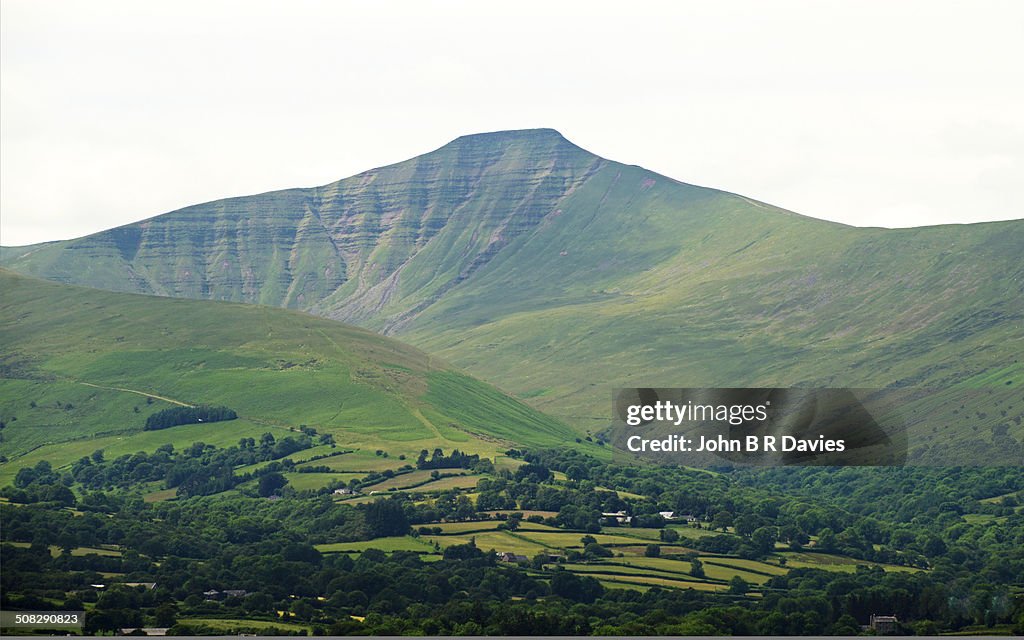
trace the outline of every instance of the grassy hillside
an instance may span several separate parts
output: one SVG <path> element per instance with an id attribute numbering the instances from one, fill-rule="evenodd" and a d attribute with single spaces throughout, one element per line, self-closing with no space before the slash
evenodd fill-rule
<path id="1" fill-rule="evenodd" d="M 937 428 L 986 433 L 1004 427 L 1020 436 L 1009 399 L 1024 380 L 1024 261 L 1024 221 L 895 230 L 854 228 L 805 217 L 731 193 L 688 185 L 637 167 L 609 161 L 578 148 L 550 129 L 466 136 L 426 155 L 313 189 L 297 189 L 198 205 L 77 240 L 3 251 L 0 257 L 9 268 L 51 279 L 111 289 L 298 307 L 399 336 L 585 430 L 596 431 L 607 423 L 611 390 L 623 386 L 918 386 L 993 390 L 985 406 L 1005 403 L 997 412 L 973 411 L 967 425 L 957 402 L 931 401 L 917 415 Z"/>
<path id="2" fill-rule="evenodd" d="M 0 467 L 0 485 L 20 467 L 45 458 L 58 467 L 100 448 L 110 455 L 153 449 L 163 444 L 187 445 L 196 441 L 223 446 L 270 431 L 282 435 L 305 424 L 334 437 L 341 446 L 415 456 L 422 448 L 457 448 L 490 456 L 510 442 L 557 446 L 575 437 L 568 427 L 408 346 L 361 329 L 291 311 L 251 305 L 217 303 L 105 292 L 46 282 L 0 271 L 0 341 L 4 346 L 0 367 L 0 418 L 5 424 L 0 452 L 10 460 Z M 239 420 L 179 426 L 157 431 L 142 431 L 148 415 L 176 404 L 223 404 L 239 412 Z"/>

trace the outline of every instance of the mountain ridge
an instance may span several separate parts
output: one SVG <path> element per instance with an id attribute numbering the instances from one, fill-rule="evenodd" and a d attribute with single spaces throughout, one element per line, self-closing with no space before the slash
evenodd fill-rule
<path id="1" fill-rule="evenodd" d="M 408 203 L 398 203 L 398 209 L 383 202 L 374 182 L 391 181 L 406 189 L 410 199 L 421 198 L 416 183 L 427 173 L 473 169 L 481 176 L 498 166 L 508 177 L 531 148 L 552 161 L 547 174 L 559 170 L 559 163 L 569 173 L 606 162 L 572 144 L 553 129 L 486 133 L 460 137 L 432 152 L 316 187 L 278 190 L 252 196 L 240 196 L 198 204 L 74 240 L 31 246 L 29 251 L 4 250 L 3 263 L 16 270 L 63 282 L 94 285 L 109 289 L 178 296 L 257 302 L 295 308 L 309 308 L 348 284 L 341 297 L 353 296 L 354 306 L 379 307 L 389 296 L 389 282 L 401 257 L 429 241 L 446 220 L 433 217 L 395 220 Z M 523 218 L 516 209 L 478 229 L 470 244 L 488 240 L 460 265 L 456 277 L 463 279 L 498 250 L 500 246 L 538 220 L 536 216 Z M 181 252 L 173 256 L 160 256 L 161 234 L 179 233 L 193 224 L 198 227 L 208 223 L 219 225 L 214 241 L 193 229 Z M 257 234 L 261 230 L 269 237 L 271 260 L 245 255 L 245 247 L 237 246 L 237 233 Z M 439 176 L 454 193 L 447 203 L 457 210 L 459 201 L 473 195 L 465 181 Z M 89 279 L 80 278 L 77 268 L 66 266 L 84 253 L 91 263 Z M 367 254 L 365 249 L 380 245 L 382 235 L 400 255 Z M 155 263 L 169 257 L 180 268 L 173 274 L 154 272 Z M 201 265 L 189 260 L 188 251 L 210 251 L 209 265 Z M 360 310 L 340 310 L 337 319 L 361 319 Z M 364 258 L 369 260 L 372 284 L 360 272 Z M 237 229 L 247 221 L 258 221 L 260 228 Z M 440 166 L 432 160 L 440 153 L 449 166 Z M 348 208 L 330 216 L 333 204 Z M 225 277 L 220 271 L 231 268 L 236 272 Z M 544 188 L 543 184 L 526 184 L 529 189 Z M 299 245 L 303 256 L 291 255 Z M 450 279 L 437 286 L 454 286 Z M 269 266 L 260 274 L 260 264 Z M 313 267 L 323 265 L 323 273 Z"/>
<path id="2" fill-rule="evenodd" d="M 739 195 L 689 184 L 592 154 L 549 129 L 486 133 L 460 137 L 431 152 L 318 187 L 277 191 L 197 205 L 80 239 L 42 245 L 23 257 L 4 250 L 3 265 L 31 275 L 108 289 L 267 304 L 295 308 L 399 336 L 581 427 L 608 413 L 602 397 L 615 386 L 866 386 L 964 384 L 998 372 L 1014 377 L 1021 366 L 1012 356 L 1024 342 L 1024 267 L 1017 258 L 1024 241 L 1024 220 L 904 229 L 859 228 L 811 218 Z"/>

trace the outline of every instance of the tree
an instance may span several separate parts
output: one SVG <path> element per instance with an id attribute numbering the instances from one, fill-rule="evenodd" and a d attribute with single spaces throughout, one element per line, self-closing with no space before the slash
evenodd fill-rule
<path id="1" fill-rule="evenodd" d="M 756 551 L 761 555 L 766 555 L 772 552 L 776 539 L 776 531 L 770 527 L 760 527 L 751 533 L 751 541 Z"/>
<path id="2" fill-rule="evenodd" d="M 690 575 L 696 578 L 705 578 L 705 572 L 703 566 L 703 564 L 699 558 L 694 557 L 691 563 Z"/>
<path id="3" fill-rule="evenodd" d="M 185 424 L 205 423 L 237 419 L 237 414 L 229 408 L 221 406 L 211 406 L 201 405 L 199 406 L 181 406 L 160 410 L 148 416 L 144 428 L 146 430 L 157 430 Z"/>
<path id="4" fill-rule="evenodd" d="M 571 465 L 566 471 L 566 476 L 571 480 L 577 481 L 587 479 L 588 477 L 587 469 L 581 465 Z"/>
<path id="5" fill-rule="evenodd" d="M 383 537 L 405 535 L 409 529 L 409 523 L 401 499 L 394 497 L 382 500 L 377 500 L 365 506 L 366 523 L 374 537 Z"/>
<path id="6" fill-rule="evenodd" d="M 165 602 L 158 607 L 155 612 L 155 626 L 161 628 L 169 628 L 175 626 L 177 619 L 177 608 L 174 604 Z"/>
<path id="7" fill-rule="evenodd" d="M 458 545 L 453 545 L 446 548 L 443 553 L 444 560 L 467 560 L 483 558 L 485 553 L 475 545 L 475 538 L 471 538 L 469 543 Z"/>
<path id="8" fill-rule="evenodd" d="M 272 495 L 287 484 L 287 479 L 280 473 L 275 472 L 261 476 L 258 487 L 258 492 L 261 497 L 268 497 Z"/>
<path id="9" fill-rule="evenodd" d="M 645 556 L 654 558 L 660 556 L 661 550 L 660 546 L 656 544 L 648 544 L 645 549 Z"/>
<path id="10" fill-rule="evenodd" d="M 591 558 L 611 557 L 614 555 L 612 551 L 601 545 L 595 542 L 584 545 L 584 557 Z"/>
<path id="11" fill-rule="evenodd" d="M 835 550 L 837 543 L 836 535 L 831 528 L 825 527 L 819 534 L 816 546 L 819 549 L 823 551 L 828 552 Z"/>
<path id="12" fill-rule="evenodd" d="M 551 590 L 553 594 L 574 601 L 588 603 L 592 603 L 603 593 L 604 589 L 598 581 L 590 577 L 581 577 L 567 571 L 557 571 L 551 580 Z"/>
<path id="13" fill-rule="evenodd" d="M 660 531 L 659 535 L 662 542 L 671 543 L 678 541 L 679 537 L 678 532 L 674 529 L 669 528 L 665 528 Z"/>
<path id="14" fill-rule="evenodd" d="M 503 523 L 503 527 L 505 530 L 514 531 L 518 529 L 522 521 L 523 513 L 514 513 Z"/>
<path id="15" fill-rule="evenodd" d="M 849 614 L 842 614 L 830 628 L 830 634 L 835 635 L 855 636 L 859 634 L 860 629 L 856 619 Z"/>
<path id="16" fill-rule="evenodd" d="M 528 463 L 518 468 L 515 473 L 514 477 L 516 481 L 522 481 L 526 480 L 531 482 L 540 483 L 548 481 L 553 475 L 549 469 L 544 465 L 532 463 Z"/>
<path id="17" fill-rule="evenodd" d="M 757 526 L 760 519 L 750 514 L 742 514 L 735 519 L 735 532 L 739 535 L 747 537 L 751 536 Z"/>
<path id="18" fill-rule="evenodd" d="M 744 579 L 737 575 L 730 580 L 729 587 L 729 594 L 742 595 L 749 591 L 749 584 Z"/>

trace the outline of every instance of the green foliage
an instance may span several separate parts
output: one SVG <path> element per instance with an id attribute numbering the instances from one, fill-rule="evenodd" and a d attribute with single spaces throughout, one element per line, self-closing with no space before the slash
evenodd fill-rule
<path id="1" fill-rule="evenodd" d="M 595 601 L 604 591 L 600 583 L 593 578 L 586 576 L 580 576 L 564 571 L 557 571 L 551 579 L 551 590 L 552 594 L 574 601 L 587 603 Z"/>
<path id="2" fill-rule="evenodd" d="M 394 498 L 379 500 L 361 506 L 365 513 L 365 520 L 371 532 L 374 537 L 382 537 L 404 535 L 408 532 L 410 527 L 402 499 Z"/>
<path id="3" fill-rule="evenodd" d="M 701 578 L 705 577 L 705 573 L 703 565 L 699 558 L 694 558 L 691 562 L 690 575 L 696 578 Z"/>
<path id="4" fill-rule="evenodd" d="M 268 497 L 273 495 L 286 485 L 287 481 L 281 473 L 273 472 L 261 476 L 258 483 L 258 494 L 262 497 Z"/>
<path id="5" fill-rule="evenodd" d="M 451 469 L 455 468 L 470 469 L 480 462 L 480 456 L 476 454 L 467 454 L 455 449 L 447 456 L 445 456 L 442 449 L 439 448 L 434 450 L 433 454 L 428 459 L 428 453 L 426 449 L 421 450 L 416 465 L 418 469 Z"/>
<path id="6" fill-rule="evenodd" d="M 740 576 L 734 576 L 729 583 L 729 592 L 736 595 L 742 595 L 748 592 L 751 586 Z"/>
<path id="7" fill-rule="evenodd" d="M 236 412 L 227 407 L 217 406 L 200 405 L 195 407 L 187 406 L 179 406 L 161 410 L 149 416 L 146 420 L 144 429 L 149 430 L 157 430 L 185 424 L 206 423 L 233 420 L 238 417 Z"/>

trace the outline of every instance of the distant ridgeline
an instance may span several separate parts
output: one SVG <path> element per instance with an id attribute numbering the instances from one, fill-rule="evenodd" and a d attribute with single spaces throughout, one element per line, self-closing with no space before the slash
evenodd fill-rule
<path id="1" fill-rule="evenodd" d="M 149 416 L 146 421 L 144 430 L 158 430 L 180 425 L 233 420 L 238 417 L 236 411 L 224 406 L 199 405 L 194 407 L 184 406 L 170 408 L 159 411 Z"/>

